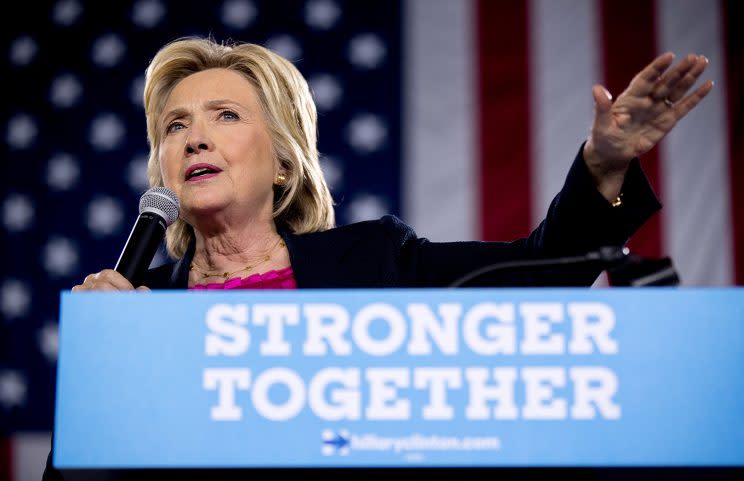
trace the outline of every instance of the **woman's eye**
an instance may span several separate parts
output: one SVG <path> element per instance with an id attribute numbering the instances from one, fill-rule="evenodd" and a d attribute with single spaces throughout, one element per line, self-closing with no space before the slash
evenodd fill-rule
<path id="1" fill-rule="evenodd" d="M 223 119 L 228 120 L 238 120 L 239 116 L 235 113 L 231 111 L 224 111 L 220 114 Z"/>
<path id="2" fill-rule="evenodd" d="M 185 128 L 184 124 L 180 122 L 171 122 L 166 128 L 166 133 L 171 133 L 180 129 Z"/>

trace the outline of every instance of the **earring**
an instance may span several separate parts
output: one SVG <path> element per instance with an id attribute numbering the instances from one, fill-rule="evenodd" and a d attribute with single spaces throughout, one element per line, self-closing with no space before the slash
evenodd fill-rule
<path id="1" fill-rule="evenodd" d="M 278 186 L 283 186 L 286 182 L 287 178 L 286 177 L 283 173 L 278 173 L 276 176 L 276 178 L 274 184 Z"/>

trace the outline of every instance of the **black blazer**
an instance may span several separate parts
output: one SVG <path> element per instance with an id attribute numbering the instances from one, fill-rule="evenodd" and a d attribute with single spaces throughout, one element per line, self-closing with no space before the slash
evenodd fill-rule
<path id="1" fill-rule="evenodd" d="M 393 216 L 385 216 L 378 220 L 362 222 L 311 234 L 295 235 L 279 224 L 279 230 L 287 246 L 293 271 L 299 288 L 444 287 L 466 274 L 485 265 L 518 259 L 529 259 L 580 254 L 604 246 L 621 246 L 661 206 L 641 169 L 637 158 L 632 161 L 623 186 L 623 204 L 614 208 L 596 189 L 580 151 L 572 166 L 562 189 L 552 202 L 545 219 L 528 237 L 510 242 L 459 242 L 437 243 L 417 236 L 412 228 Z M 540 269 L 496 272 L 479 278 L 468 286 L 590 286 L 601 271 L 601 267 L 588 265 L 580 268 Z M 148 271 L 144 284 L 153 289 L 187 289 L 189 267 L 194 251 L 193 242 L 183 258 Z M 106 479 L 145 479 L 143 471 L 123 472 L 117 474 L 108 473 Z M 50 451 L 43 480 L 63 480 L 60 472 L 52 467 Z M 181 472 L 176 477 L 185 479 L 186 473 Z M 204 473 L 198 476 L 213 477 Z M 85 473 L 75 473 L 85 478 Z"/>

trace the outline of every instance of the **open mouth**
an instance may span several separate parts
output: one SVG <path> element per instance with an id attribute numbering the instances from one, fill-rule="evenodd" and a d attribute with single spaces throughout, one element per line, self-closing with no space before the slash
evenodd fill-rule
<path id="1" fill-rule="evenodd" d="M 222 171 L 222 170 L 212 165 L 203 163 L 193 165 L 188 168 L 185 174 L 185 180 L 188 181 L 193 180 L 204 179 L 215 176 L 217 174 Z"/>

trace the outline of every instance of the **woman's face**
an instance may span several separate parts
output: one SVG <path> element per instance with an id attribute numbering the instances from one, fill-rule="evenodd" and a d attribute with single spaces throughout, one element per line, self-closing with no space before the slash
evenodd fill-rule
<path id="1" fill-rule="evenodd" d="M 203 221 L 271 219 L 273 196 L 273 184 L 277 171 L 277 163 L 272 152 L 270 135 L 253 85 L 238 73 L 225 69 L 211 69 L 190 75 L 178 83 L 167 100 L 159 125 L 161 136 L 159 158 L 164 185 L 176 193 L 181 205 L 181 216 L 194 227 Z"/>

